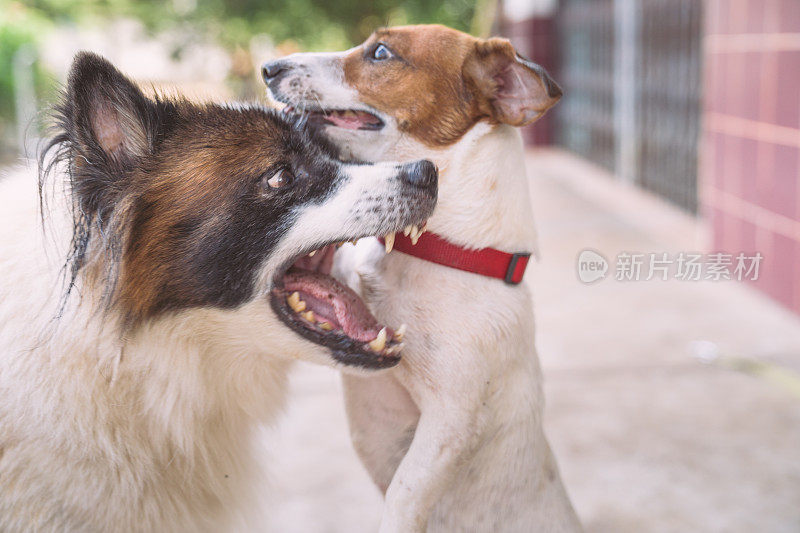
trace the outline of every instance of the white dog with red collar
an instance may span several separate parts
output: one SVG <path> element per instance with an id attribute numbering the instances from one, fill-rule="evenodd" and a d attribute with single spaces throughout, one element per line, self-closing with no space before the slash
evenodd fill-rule
<path id="1" fill-rule="evenodd" d="M 581 530 L 542 428 L 543 398 L 539 365 L 535 350 L 532 302 L 528 287 L 431 261 L 432 251 L 423 258 L 397 251 L 387 254 L 375 239 L 339 253 L 339 270 L 360 290 L 380 321 L 408 324 L 402 361 L 397 367 L 376 377 L 343 376 L 353 445 L 376 483 L 386 495 L 380 532 L 404 533 L 426 531 L 513 532 Z M 561 91 L 542 68 L 524 59 L 503 39 L 480 40 L 442 26 L 414 26 L 379 30 L 359 47 L 336 54 L 299 54 L 264 65 L 263 74 L 273 97 L 320 126 L 350 156 L 368 161 L 430 158 L 439 168 L 439 204 L 426 227 L 442 241 L 461 250 L 469 263 L 470 250 L 491 249 L 509 254 L 501 276 L 513 282 L 521 279 L 520 260 L 537 245 L 519 127 L 534 121 L 559 100 Z M 387 249 L 400 239 L 389 235 Z"/>

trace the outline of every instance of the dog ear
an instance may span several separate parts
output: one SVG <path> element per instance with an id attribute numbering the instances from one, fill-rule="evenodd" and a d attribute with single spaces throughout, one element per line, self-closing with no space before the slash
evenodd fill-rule
<path id="1" fill-rule="evenodd" d="M 469 88 L 477 99 L 480 110 L 499 122 L 519 127 L 532 123 L 540 117 L 559 100 L 562 94 L 561 88 L 554 82 L 543 68 L 519 55 L 508 40 L 499 38 L 477 41 L 463 64 L 462 73 Z"/>
<path id="2" fill-rule="evenodd" d="M 156 128 L 155 104 L 144 96 L 138 87 L 105 59 L 93 53 L 81 52 L 75 58 L 69 75 L 65 105 L 68 111 L 73 146 L 79 150 L 88 164 L 97 167 L 111 178 L 128 171 L 141 157 L 150 152 Z"/>

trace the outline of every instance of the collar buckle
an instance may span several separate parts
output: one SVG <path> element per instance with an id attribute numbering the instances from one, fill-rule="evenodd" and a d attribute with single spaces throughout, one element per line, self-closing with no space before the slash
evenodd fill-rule
<path id="1" fill-rule="evenodd" d="M 529 259 L 531 255 L 530 253 L 513 253 L 508 266 L 504 280 L 505 283 L 511 285 L 518 285 L 522 280 L 524 276 L 520 277 L 519 281 L 514 281 L 514 276 L 516 269 L 518 263 L 520 259 Z"/>

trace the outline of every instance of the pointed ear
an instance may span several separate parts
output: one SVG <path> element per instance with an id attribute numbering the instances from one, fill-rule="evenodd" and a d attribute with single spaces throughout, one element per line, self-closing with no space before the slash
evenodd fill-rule
<path id="1" fill-rule="evenodd" d="M 128 170 L 141 157 L 150 152 L 156 129 L 154 103 L 146 98 L 137 86 L 105 59 L 93 53 L 81 52 L 75 57 L 68 80 L 66 106 L 69 112 L 73 138 L 92 164 L 103 166 L 107 172 Z"/>
<path id="2" fill-rule="evenodd" d="M 518 127 L 532 123 L 539 118 L 560 99 L 562 92 L 560 87 L 554 82 L 543 68 L 517 54 L 508 40 L 499 38 L 477 41 L 465 61 L 462 70 L 465 81 L 477 99 L 480 109 L 496 121 Z"/>

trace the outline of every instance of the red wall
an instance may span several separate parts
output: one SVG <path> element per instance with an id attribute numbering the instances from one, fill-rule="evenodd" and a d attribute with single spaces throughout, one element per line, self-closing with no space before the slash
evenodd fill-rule
<path id="1" fill-rule="evenodd" d="M 788 308 L 800 313 L 800 0 L 706 0 L 706 27 L 704 47 L 704 123 L 701 150 L 701 202 L 713 228 L 714 249 L 733 253 L 760 251 L 764 256 L 760 278 L 754 285 Z"/>

